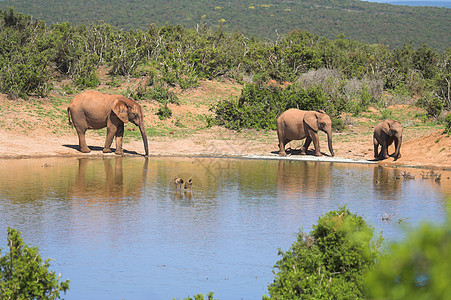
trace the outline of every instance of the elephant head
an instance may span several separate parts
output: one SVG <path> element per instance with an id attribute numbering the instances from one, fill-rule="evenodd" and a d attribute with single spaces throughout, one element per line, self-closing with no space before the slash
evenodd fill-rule
<path id="1" fill-rule="evenodd" d="M 136 102 L 132 99 L 122 98 L 116 102 L 113 106 L 112 110 L 115 115 L 124 123 L 128 123 L 129 121 L 136 125 L 140 130 L 141 135 L 144 143 L 145 154 L 148 155 L 148 142 L 144 126 L 144 120 L 142 107 Z"/>
<path id="2" fill-rule="evenodd" d="M 318 129 L 326 133 L 328 140 L 328 146 L 331 156 L 334 156 L 334 153 L 332 145 L 332 130 L 331 119 L 324 111 L 320 110 L 318 111 L 307 111 L 304 116 L 304 124 L 307 126 L 311 137 L 312 133 L 317 139 L 317 135 Z M 314 142 L 315 144 L 315 139 L 311 138 Z"/>

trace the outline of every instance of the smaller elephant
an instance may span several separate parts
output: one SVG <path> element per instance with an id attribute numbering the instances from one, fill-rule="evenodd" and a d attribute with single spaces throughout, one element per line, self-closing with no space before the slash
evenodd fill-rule
<path id="1" fill-rule="evenodd" d="M 289 109 L 280 115 L 277 121 L 277 132 L 279 143 L 279 155 L 286 155 L 285 145 L 293 140 L 301 140 L 305 138 L 307 139 L 301 149 L 301 154 L 305 154 L 312 141 L 315 148 L 315 156 L 321 156 L 318 133 L 318 130 L 324 131 L 327 135 L 328 139 L 328 146 L 331 156 L 334 156 L 334 152 L 332 146 L 332 129 L 330 117 L 323 110 L 315 111 L 305 111 L 297 109 Z"/>
<path id="2" fill-rule="evenodd" d="M 403 127 L 398 121 L 394 120 L 385 120 L 375 126 L 374 131 L 373 137 L 374 151 L 374 159 L 385 159 L 389 157 L 388 152 L 388 148 L 394 141 L 395 145 L 395 151 L 393 155 L 395 161 L 401 157 L 400 149 L 402 142 L 402 137 Z M 381 146 L 381 150 L 379 153 L 378 151 L 379 144 Z"/>

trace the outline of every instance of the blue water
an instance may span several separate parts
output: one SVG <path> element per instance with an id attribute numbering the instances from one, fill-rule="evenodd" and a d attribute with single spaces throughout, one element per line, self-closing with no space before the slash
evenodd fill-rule
<path id="1" fill-rule="evenodd" d="M 218 299 L 260 299 L 267 291 L 267 285 L 275 278 L 271 270 L 278 259 L 278 248 L 287 251 L 301 229 L 308 233 L 322 214 L 345 205 L 353 212 L 359 214 L 389 241 L 402 239 L 405 234 L 397 222 L 413 228 L 423 221 L 439 223 L 445 219 L 445 199 L 451 195 L 450 181 L 445 173 L 440 184 L 430 180 L 406 180 L 393 178 L 401 171 L 370 165 L 356 165 L 312 162 L 193 158 L 130 158 L 112 157 L 103 159 L 56 158 L 50 159 L 0 160 L 0 247 L 6 246 L 6 227 L 11 226 L 21 231 L 25 243 L 39 247 L 42 256 L 54 259 L 50 268 L 62 274 L 62 279 L 71 279 L 70 288 L 64 299 L 179 299 L 199 293 L 213 291 Z M 174 177 L 193 178 L 192 193 L 177 189 L 173 183 Z M 391 215 L 391 222 L 383 221 L 381 217 Z"/>

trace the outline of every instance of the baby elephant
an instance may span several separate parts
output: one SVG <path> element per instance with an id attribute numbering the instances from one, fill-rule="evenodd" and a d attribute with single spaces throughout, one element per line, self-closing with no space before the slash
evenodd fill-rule
<path id="1" fill-rule="evenodd" d="M 374 129 L 373 139 L 374 149 L 374 159 L 385 159 L 389 157 L 388 152 L 388 148 L 394 141 L 395 145 L 395 151 L 393 155 L 395 161 L 396 160 L 401 157 L 400 148 L 401 148 L 403 127 L 398 121 L 394 120 L 385 120 L 378 124 Z M 378 154 L 378 148 L 379 144 L 381 146 L 381 150 Z"/>

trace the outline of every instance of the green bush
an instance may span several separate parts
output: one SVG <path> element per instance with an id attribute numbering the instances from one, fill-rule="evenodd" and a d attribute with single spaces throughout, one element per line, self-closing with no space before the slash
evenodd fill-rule
<path id="1" fill-rule="evenodd" d="M 360 299 L 365 297 L 366 289 L 364 283 L 364 276 L 368 270 L 372 270 L 381 255 L 380 248 L 382 237 L 375 241 L 373 239 L 373 228 L 367 225 L 362 217 L 351 213 L 347 208 L 343 207 L 338 210 L 329 212 L 320 218 L 310 234 L 300 233 L 297 240 L 287 252 L 279 251 L 282 258 L 275 264 L 275 281 L 268 286 L 270 297 L 276 299 Z"/>
<path id="2" fill-rule="evenodd" d="M 0 248 L 0 299 L 60 299 L 60 291 L 65 293 L 69 288 L 69 279 L 63 282 L 59 282 L 60 276 L 56 276 L 55 272 L 48 269 L 50 265 L 50 259 L 42 260 L 37 247 L 30 247 L 23 243 L 19 232 L 15 229 L 8 228 L 8 242 L 9 252 L 2 256 Z"/>
<path id="3" fill-rule="evenodd" d="M 222 100 L 212 108 L 216 115 L 215 123 L 234 130 L 240 130 L 244 128 L 265 129 L 276 129 L 276 120 L 281 113 L 290 108 L 298 108 L 304 110 L 316 110 L 320 109 L 329 110 L 333 110 L 333 105 L 328 95 L 318 86 L 314 86 L 304 89 L 294 85 L 283 88 L 272 85 L 264 85 L 246 84 L 242 90 L 239 99 Z"/>
<path id="4" fill-rule="evenodd" d="M 421 98 L 417 101 L 417 105 L 424 108 L 429 116 L 432 117 L 438 117 L 442 111 L 444 107 L 443 106 L 443 100 L 439 97 L 438 97 L 432 92 L 426 92 L 422 98 Z"/>
<path id="5" fill-rule="evenodd" d="M 451 135 L 451 113 L 449 112 L 445 118 L 445 133 L 448 133 L 446 134 Z"/>
<path id="6" fill-rule="evenodd" d="M 392 244 L 390 251 L 390 255 L 385 257 L 368 276 L 367 281 L 370 299 L 450 299 L 451 291 L 450 279 L 451 275 L 451 223 L 449 220 L 445 225 L 436 225 L 424 224 L 414 231 L 410 232 L 405 240 Z"/>
<path id="7" fill-rule="evenodd" d="M 214 294 L 213 292 L 209 292 L 207 295 L 207 299 L 203 294 L 199 294 L 192 296 L 194 297 L 188 297 L 183 299 L 186 300 L 214 300 Z M 173 299 L 175 299 L 174 297 Z"/>
<path id="8" fill-rule="evenodd" d="M 172 111 L 167 105 L 163 105 L 165 106 L 160 107 L 157 112 L 156 115 L 160 118 L 158 119 L 163 120 L 171 117 L 172 115 Z"/>

